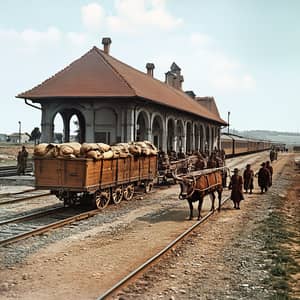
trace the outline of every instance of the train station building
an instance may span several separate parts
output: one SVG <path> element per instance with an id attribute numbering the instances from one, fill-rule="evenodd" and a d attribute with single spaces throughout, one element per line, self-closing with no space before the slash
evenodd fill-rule
<path id="1" fill-rule="evenodd" d="M 53 142 L 54 136 L 54 120 L 57 114 L 61 115 L 64 128 L 64 142 L 68 142 L 70 138 L 70 120 L 74 115 L 78 118 L 79 134 L 79 142 L 103 142 L 111 144 L 136 140 L 148 140 L 164 151 L 170 150 L 188 152 L 195 150 L 210 151 L 220 145 L 220 128 L 228 124 L 220 116 L 215 101 L 213 97 L 198 97 L 191 91 L 183 92 L 182 87 L 183 78 L 180 67 L 173 63 L 169 71 L 165 73 L 165 83 L 154 77 L 154 63 L 147 63 L 145 72 L 140 71 L 118 60 L 110 55 L 111 38 L 102 38 L 103 50 L 94 47 L 81 57 L 62 70 L 32 89 L 18 95 L 17 98 L 23 98 L 28 105 L 40 104 L 42 114 L 41 119 L 42 142 Z M 27 101 L 32 100 L 32 104 Z"/>

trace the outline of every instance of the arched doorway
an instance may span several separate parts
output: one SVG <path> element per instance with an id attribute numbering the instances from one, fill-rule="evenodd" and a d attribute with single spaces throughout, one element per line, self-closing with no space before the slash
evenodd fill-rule
<path id="1" fill-rule="evenodd" d="M 163 139 L 162 140 L 163 130 L 163 125 L 162 120 L 159 116 L 155 116 L 153 120 L 152 127 L 152 139 L 153 143 L 158 149 L 162 149 Z"/>
<path id="2" fill-rule="evenodd" d="M 76 142 L 80 142 L 80 137 L 81 133 L 79 120 L 77 115 L 75 114 L 70 118 L 69 125 L 70 130 L 69 135 L 69 140 L 70 142 L 74 141 Z"/>
<path id="3" fill-rule="evenodd" d="M 209 153 L 211 148 L 211 144 L 210 140 L 211 140 L 210 134 L 210 130 L 209 126 L 206 126 L 206 135 L 205 148 L 205 152 Z"/>
<path id="4" fill-rule="evenodd" d="M 53 124 L 52 129 L 52 142 L 57 143 L 62 143 L 65 141 L 64 138 L 64 125 L 63 118 L 60 112 L 59 112 L 54 115 L 54 116 L 52 124 Z"/>
<path id="5" fill-rule="evenodd" d="M 174 143 L 175 139 L 175 123 L 173 119 L 169 119 L 167 125 L 167 151 L 175 151 Z"/>
<path id="6" fill-rule="evenodd" d="M 199 127 L 196 123 L 194 126 L 194 134 L 195 138 L 194 143 L 194 149 L 198 151 L 199 149 L 200 151 L 200 142 L 199 131 Z"/>
<path id="7" fill-rule="evenodd" d="M 205 147 L 204 146 L 205 141 L 204 140 L 204 130 L 202 125 L 200 125 L 200 138 L 199 136 L 200 142 L 200 150 L 203 151 L 204 151 Z"/>
<path id="8" fill-rule="evenodd" d="M 137 119 L 136 130 L 136 140 L 139 141 L 147 140 L 148 138 L 147 132 L 148 130 L 148 125 L 147 127 L 148 122 L 147 121 L 148 119 L 145 113 L 144 112 L 140 112 Z"/>
<path id="9" fill-rule="evenodd" d="M 186 126 L 187 126 L 186 129 L 186 152 L 190 153 L 192 150 L 192 126 L 190 122 L 188 122 Z"/>
<path id="10" fill-rule="evenodd" d="M 176 126 L 177 145 L 177 151 L 182 152 L 180 151 L 184 152 L 184 140 L 183 142 L 184 137 L 184 133 L 183 122 L 180 120 L 178 120 Z"/>
<path id="11" fill-rule="evenodd" d="M 85 142 L 85 120 L 81 112 L 75 109 L 64 109 L 59 111 L 54 115 L 53 120 L 53 141 L 56 142 L 60 141 L 63 142 L 77 141 L 81 143 Z M 57 128 L 59 128 L 62 127 L 62 130 L 59 132 L 57 132 Z"/>

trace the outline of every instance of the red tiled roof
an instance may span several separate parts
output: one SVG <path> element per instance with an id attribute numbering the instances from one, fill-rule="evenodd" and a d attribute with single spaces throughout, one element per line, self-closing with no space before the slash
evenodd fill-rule
<path id="1" fill-rule="evenodd" d="M 188 112 L 219 123 L 225 125 L 225 121 L 221 119 L 219 115 L 210 111 L 180 90 L 178 90 L 142 72 L 137 70 L 105 53 L 96 47 L 93 47 L 90 51 L 53 76 L 34 88 L 18 95 L 17 98 L 22 98 L 34 100 L 39 100 L 44 98 L 91 97 L 99 98 L 104 97 L 141 97 L 157 103 Z"/>
<path id="2" fill-rule="evenodd" d="M 208 109 L 210 111 L 216 115 L 220 117 L 220 115 L 215 101 L 214 97 L 196 97 L 195 100 L 196 100 L 202 105 Z"/>

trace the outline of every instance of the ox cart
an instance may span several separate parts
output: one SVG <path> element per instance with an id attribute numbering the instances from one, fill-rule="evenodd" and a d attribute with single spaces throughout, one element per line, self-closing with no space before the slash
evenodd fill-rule
<path id="1" fill-rule="evenodd" d="M 182 159 L 170 161 L 164 162 L 166 163 L 159 164 L 158 174 L 158 183 L 163 183 L 168 182 L 168 179 L 174 179 L 173 175 L 178 175 L 178 176 L 189 173 L 191 171 L 195 170 L 195 165 L 198 160 L 198 157 L 193 155 Z"/>
<path id="2" fill-rule="evenodd" d="M 105 208 L 111 200 L 117 205 L 122 199 L 131 200 L 134 193 L 135 186 L 143 186 L 146 193 L 152 189 L 153 181 L 157 175 L 157 155 L 150 156 L 130 156 L 123 158 L 118 158 L 94 160 L 87 158 L 35 158 L 35 184 L 36 188 L 49 190 L 67 205 L 72 205 L 79 201 L 82 202 L 91 201 L 96 208 L 101 209 Z"/>
<path id="3" fill-rule="evenodd" d="M 186 199 L 188 202 L 190 210 L 190 214 L 189 219 L 191 220 L 193 217 L 193 202 L 198 202 L 198 221 L 201 217 L 201 211 L 204 197 L 210 194 L 212 203 L 211 206 L 211 210 L 215 210 L 215 191 L 218 195 L 218 211 L 221 207 L 221 202 L 223 187 L 223 173 L 229 169 L 226 167 L 220 167 L 222 168 L 209 169 L 191 172 L 187 175 L 181 176 L 173 176 L 180 185 L 180 190 L 179 199 Z"/>

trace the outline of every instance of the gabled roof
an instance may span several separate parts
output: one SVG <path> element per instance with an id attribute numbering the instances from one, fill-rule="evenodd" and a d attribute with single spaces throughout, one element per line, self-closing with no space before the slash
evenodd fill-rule
<path id="1" fill-rule="evenodd" d="M 214 97 L 196 97 L 195 99 L 202 105 L 208 109 L 211 112 L 217 116 L 220 117 L 220 115 L 215 101 Z"/>
<path id="2" fill-rule="evenodd" d="M 30 100 L 40 101 L 46 98 L 78 98 L 129 97 L 139 97 L 180 110 L 182 110 L 219 123 L 225 126 L 226 122 L 219 116 L 211 112 L 191 98 L 182 91 L 174 88 L 142 72 L 137 70 L 105 53 L 94 46 L 91 50 L 62 70 L 39 85 L 23 93 L 17 95 L 17 98 L 32 99 Z"/>

